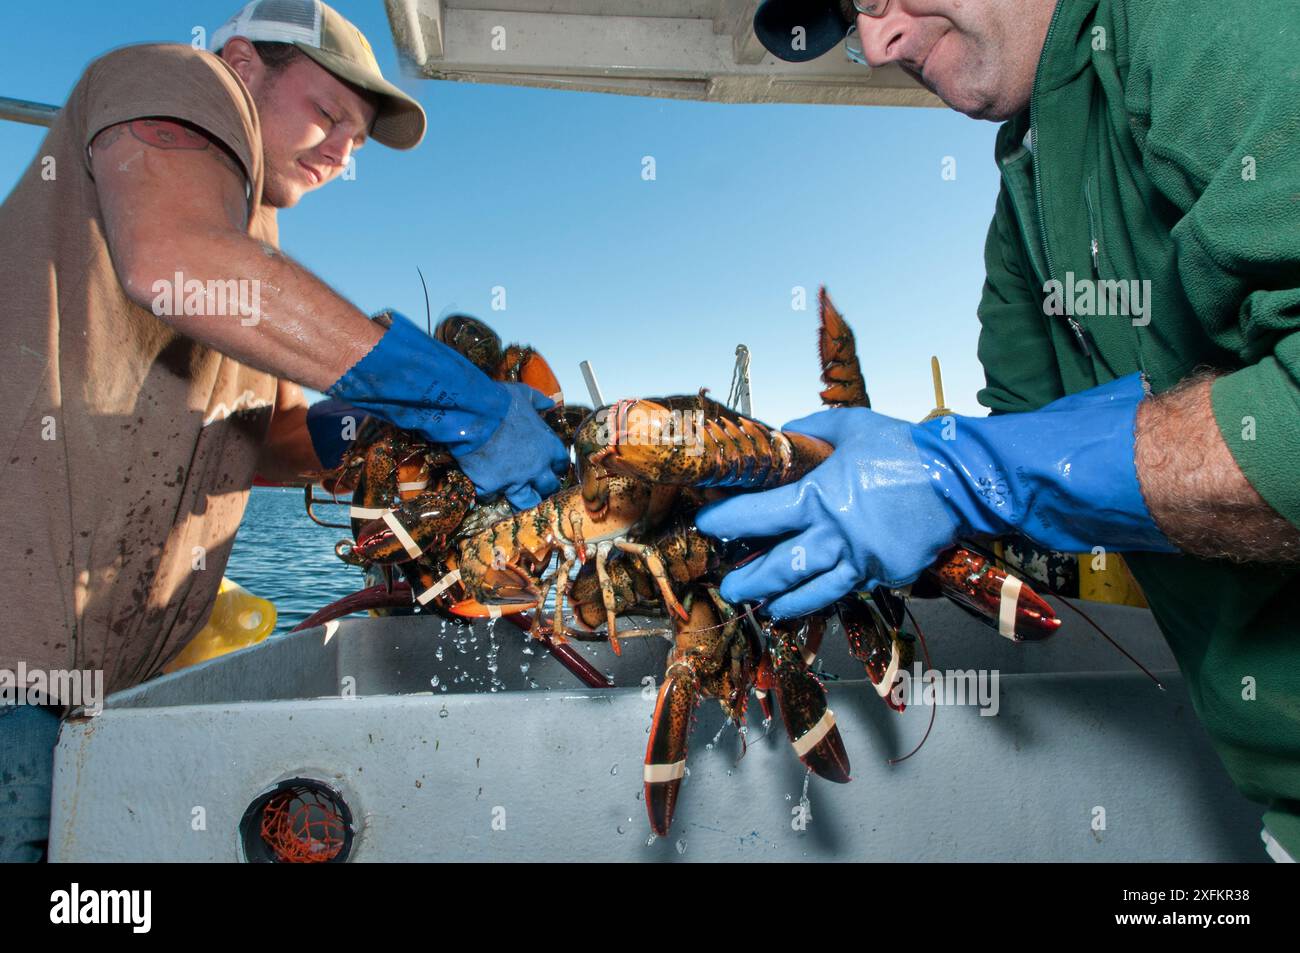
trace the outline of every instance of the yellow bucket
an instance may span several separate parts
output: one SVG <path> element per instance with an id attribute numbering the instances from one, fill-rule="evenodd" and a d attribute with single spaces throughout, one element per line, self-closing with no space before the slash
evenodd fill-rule
<path id="1" fill-rule="evenodd" d="M 277 613 L 274 603 L 253 595 L 234 582 L 223 577 L 208 623 L 163 670 L 169 673 L 257 644 L 267 638 L 275 628 Z"/>

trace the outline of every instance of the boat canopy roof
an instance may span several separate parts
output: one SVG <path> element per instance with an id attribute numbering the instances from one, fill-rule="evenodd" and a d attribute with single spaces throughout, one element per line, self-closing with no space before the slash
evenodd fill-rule
<path id="1" fill-rule="evenodd" d="M 875 70 L 851 63 L 836 50 L 812 62 L 797 64 L 777 60 L 761 46 L 751 27 L 758 0 L 514 0 L 385 0 L 395 44 L 414 73 L 423 78 L 577 90 L 732 103 L 812 103 L 857 105 L 940 106 L 941 102 L 894 65 Z"/>

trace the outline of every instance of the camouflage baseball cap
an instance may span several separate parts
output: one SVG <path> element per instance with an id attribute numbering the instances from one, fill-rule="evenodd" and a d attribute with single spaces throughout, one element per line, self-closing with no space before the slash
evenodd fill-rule
<path id="1" fill-rule="evenodd" d="M 357 27 L 321 0 L 252 0 L 212 35 L 211 48 L 218 53 L 232 37 L 241 37 L 250 41 L 290 43 L 341 80 L 378 95 L 380 100 L 378 113 L 370 133 L 375 141 L 396 149 L 412 149 L 422 140 L 426 127 L 426 113 L 417 101 L 384 78 L 367 38 Z"/>

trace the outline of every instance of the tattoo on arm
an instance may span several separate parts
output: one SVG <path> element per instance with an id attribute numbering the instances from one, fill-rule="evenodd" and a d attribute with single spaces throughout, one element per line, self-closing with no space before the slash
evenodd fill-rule
<path id="1" fill-rule="evenodd" d="M 121 138 L 125 133 L 127 124 L 124 123 L 110 126 L 98 133 L 92 142 L 92 151 L 95 147 L 106 149 L 111 146 Z"/>
<path id="2" fill-rule="evenodd" d="M 161 118 L 133 120 L 108 127 L 99 133 L 92 142 L 92 147 L 107 148 L 113 145 L 129 130 L 134 139 L 151 147 L 163 150 L 182 150 L 208 153 L 228 168 L 243 182 L 247 177 L 244 168 L 225 146 L 215 142 L 206 134 L 198 129 L 180 121 Z"/>
<path id="3" fill-rule="evenodd" d="M 1175 545 L 1190 555 L 1253 563 L 1300 563 L 1300 530 L 1274 511 L 1249 483 L 1223 439 L 1213 413 L 1211 399 L 1212 374 L 1200 374 L 1139 406 L 1137 421 L 1136 462 L 1141 487 L 1153 519 Z"/>

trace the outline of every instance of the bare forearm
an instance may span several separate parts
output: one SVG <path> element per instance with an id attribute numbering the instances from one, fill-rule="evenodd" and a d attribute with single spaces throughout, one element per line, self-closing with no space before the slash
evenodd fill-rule
<path id="1" fill-rule="evenodd" d="M 1221 435 L 1211 407 L 1212 376 L 1199 376 L 1139 405 L 1137 421 L 1136 462 L 1141 487 L 1151 515 L 1170 541 L 1189 554 L 1245 562 L 1300 562 L 1300 530 L 1276 513 L 1260 496 L 1241 471 Z"/>
<path id="2" fill-rule="evenodd" d="M 189 337 L 259 369 L 323 392 L 372 348 L 384 331 L 312 274 L 273 247 L 231 230 L 214 230 L 206 234 L 192 234 L 183 241 L 141 257 L 124 284 L 132 298 Z M 186 283 L 198 281 L 204 289 L 224 287 L 239 292 L 234 302 L 228 294 L 220 313 L 176 314 L 170 305 L 187 298 L 184 287 L 172 292 L 178 272 Z M 220 302 L 220 297 L 209 297 L 204 302 Z"/>
<path id="3" fill-rule="evenodd" d="M 128 296 L 189 337 L 259 369 L 320 390 L 326 389 L 376 344 L 383 331 L 306 270 L 248 234 L 244 171 L 234 156 L 202 130 L 164 118 L 134 120 L 109 127 L 98 134 L 92 147 L 92 164 L 115 268 Z"/>
<path id="4" fill-rule="evenodd" d="M 324 467 L 316 454 L 307 424 L 308 404 L 299 386 L 282 379 L 279 383 L 275 409 L 258 464 L 257 472 L 265 480 L 286 483 L 301 483 L 310 482 L 303 475 L 319 473 Z"/>

